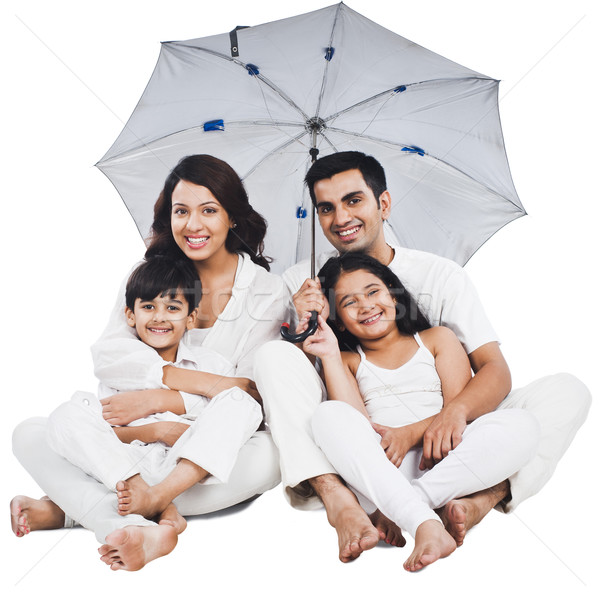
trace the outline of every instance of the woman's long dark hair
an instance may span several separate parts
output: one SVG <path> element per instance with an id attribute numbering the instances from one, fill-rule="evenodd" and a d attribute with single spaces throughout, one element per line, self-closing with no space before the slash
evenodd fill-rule
<path id="1" fill-rule="evenodd" d="M 154 206 L 154 219 L 151 229 L 148 248 L 145 255 L 147 259 L 155 255 L 186 256 L 177 245 L 172 235 L 171 222 L 172 195 L 176 186 L 181 180 L 207 188 L 218 201 L 236 225 L 235 229 L 230 229 L 225 242 L 226 249 L 232 253 L 247 252 L 253 262 L 269 270 L 270 258 L 263 256 L 264 242 L 267 226 L 266 220 L 252 208 L 242 182 L 237 174 L 229 164 L 215 157 L 208 155 L 192 155 L 183 158 L 170 173 Z"/>
<path id="2" fill-rule="evenodd" d="M 380 279 L 386 286 L 395 302 L 396 315 L 395 320 L 399 331 L 406 335 L 412 335 L 431 327 L 427 318 L 421 311 L 416 301 L 406 289 L 397 276 L 389 268 L 373 258 L 363 253 L 354 252 L 331 258 L 324 264 L 318 274 L 321 282 L 322 290 L 329 302 L 330 312 L 328 323 L 335 333 L 342 350 L 354 350 L 359 344 L 359 340 L 346 329 L 341 331 L 337 323 L 336 315 L 335 286 L 342 274 L 365 270 Z"/>

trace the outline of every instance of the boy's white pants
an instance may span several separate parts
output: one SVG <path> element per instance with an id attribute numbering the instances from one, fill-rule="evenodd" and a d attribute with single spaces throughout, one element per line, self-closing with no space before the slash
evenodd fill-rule
<path id="1" fill-rule="evenodd" d="M 257 353 L 254 364 L 254 379 L 261 392 L 266 418 L 279 451 L 282 480 L 285 493 L 291 505 L 302 510 L 323 506 L 306 481 L 311 477 L 337 472 L 314 442 L 311 427 L 313 413 L 325 397 L 325 391 L 321 379 L 304 353 L 292 344 L 282 341 L 271 341 L 262 346 Z M 540 438 L 536 455 L 516 473 L 509 478 L 512 499 L 501 507 L 509 513 L 522 501 L 538 492 L 550 478 L 557 464 L 586 418 L 591 401 L 590 392 L 584 384 L 572 375 L 562 373 L 542 378 L 520 389 L 512 391 L 496 410 L 500 411 L 509 408 L 523 408 L 537 419 L 540 426 Z"/>
<path id="2" fill-rule="evenodd" d="M 64 403 L 51 413 L 48 422 L 48 441 L 52 449 L 78 467 L 104 484 L 109 489 L 115 492 L 117 482 L 139 473 L 147 484 L 154 485 L 160 482 L 173 470 L 180 459 L 185 458 L 212 474 L 201 483 L 227 483 L 240 449 L 258 428 L 262 419 L 262 413 L 258 404 L 250 395 L 235 386 L 214 396 L 203 410 L 171 448 L 159 442 L 149 444 L 135 443 L 122 443 L 102 416 L 102 406 L 93 394 L 77 392 L 70 401 Z"/>
<path id="3" fill-rule="evenodd" d="M 377 509 L 414 537 L 418 526 L 426 520 L 439 519 L 433 509 L 440 508 L 452 500 L 495 485 L 513 474 L 534 456 L 539 436 L 539 426 L 535 418 L 522 409 L 511 409 L 485 414 L 467 426 L 460 444 L 430 470 L 420 471 L 419 466 L 422 455 L 422 448 L 413 448 L 405 456 L 399 469 L 390 462 L 380 444 L 381 436 L 375 432 L 367 418 L 345 402 L 327 401 L 318 406 L 312 418 L 312 428 L 315 442 L 323 451 L 339 474 L 353 491 L 368 514 L 372 514 Z M 390 422 L 380 424 L 393 426 L 393 410 L 387 409 Z"/>
<path id="4" fill-rule="evenodd" d="M 116 530 L 128 526 L 156 526 L 154 522 L 136 514 L 118 515 L 117 496 L 104 485 L 53 451 L 47 441 L 47 417 L 33 417 L 22 422 L 15 428 L 12 439 L 13 451 L 19 461 L 45 493 L 65 512 L 65 527 L 77 523 L 94 532 L 98 541 L 103 544 L 107 535 Z M 274 488 L 280 481 L 278 452 L 268 431 L 257 431 L 241 449 L 227 484 L 205 485 L 195 485 L 178 496 L 174 502 L 180 514 L 187 516 L 211 513 L 243 502 Z"/>

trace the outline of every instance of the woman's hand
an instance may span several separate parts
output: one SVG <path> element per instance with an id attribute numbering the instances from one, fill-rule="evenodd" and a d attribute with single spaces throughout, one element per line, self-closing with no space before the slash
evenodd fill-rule
<path id="1" fill-rule="evenodd" d="M 382 425 L 376 423 L 372 423 L 373 428 L 382 438 L 380 443 L 388 458 L 396 467 L 400 466 L 406 454 L 415 444 L 413 433 L 413 429 L 411 425 L 400 427 L 390 427 Z"/>
<path id="2" fill-rule="evenodd" d="M 140 390 L 134 391 L 122 392 L 101 400 L 103 418 L 111 425 L 126 425 L 138 418 L 142 418 L 159 411 L 153 409 L 150 393 L 160 390 Z"/>
<path id="3" fill-rule="evenodd" d="M 190 426 L 183 423 L 170 421 L 160 421 L 158 422 L 138 426 L 126 427 L 115 427 L 113 430 L 119 439 L 124 443 L 130 443 L 136 439 L 144 443 L 162 442 L 168 446 L 173 446 L 179 438 Z"/>
<path id="4" fill-rule="evenodd" d="M 303 350 L 311 355 L 319 357 L 323 361 L 329 358 L 340 358 L 340 352 L 337 339 L 331 328 L 327 324 L 323 317 L 319 314 L 318 319 L 318 327 L 316 332 L 305 340 L 302 345 Z M 310 313 L 306 313 L 299 325 L 304 324 L 304 330 L 310 318 Z"/>

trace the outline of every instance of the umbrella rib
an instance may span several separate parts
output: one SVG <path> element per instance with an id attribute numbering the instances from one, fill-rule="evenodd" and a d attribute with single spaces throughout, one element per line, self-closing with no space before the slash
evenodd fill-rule
<path id="1" fill-rule="evenodd" d="M 503 196 L 497 191 L 492 189 L 488 186 L 474 179 L 472 176 L 443 159 L 429 153 L 425 152 L 426 155 L 460 173 L 471 180 L 475 181 L 485 189 L 491 193 L 511 203 L 519 212 L 523 213 L 524 209 L 509 198 Z M 364 135 L 349 131 L 331 127 L 327 130 L 349 136 L 381 143 L 396 147 L 406 146 L 411 147 L 411 145 L 399 143 L 372 136 Z"/>
<path id="2" fill-rule="evenodd" d="M 317 107 L 315 113 L 315 117 L 319 116 L 322 100 L 324 95 L 328 72 L 329 68 L 330 60 L 326 60 L 325 68 L 324 70 L 321 88 L 318 99 Z M 329 43 L 329 48 L 333 47 L 332 46 L 334 34 L 338 19 L 339 15 L 343 2 L 340 2 L 337 7 L 336 12 L 332 26 L 330 38 Z"/>
<path id="3" fill-rule="evenodd" d="M 275 154 L 283 150 L 294 143 L 298 141 L 308 132 L 304 131 L 296 136 L 287 140 L 279 146 L 266 154 L 253 166 L 245 174 L 242 179 L 247 179 L 262 163 Z"/>
<path id="4" fill-rule="evenodd" d="M 278 87 L 263 75 L 259 73 L 257 74 L 253 74 L 254 77 L 262 81 L 265 85 L 271 89 L 293 108 L 301 114 L 305 121 L 309 118 L 299 106 Z M 221 53 L 198 46 L 187 45 L 174 42 L 169 42 L 169 45 L 195 49 L 212 55 L 216 57 L 236 64 L 247 70 L 247 64 L 239 60 Z"/>
<path id="5" fill-rule="evenodd" d="M 324 119 L 325 123 L 337 118 L 337 117 L 364 105 L 372 102 L 388 94 L 395 93 L 400 93 L 394 91 L 401 86 L 396 86 L 363 100 L 332 115 L 331 115 Z M 443 78 L 428 80 L 406 84 L 404 84 L 406 88 L 421 85 L 428 83 L 434 83 L 448 81 L 469 81 L 473 80 L 496 81 L 492 79 L 483 77 L 469 77 L 467 78 Z"/>

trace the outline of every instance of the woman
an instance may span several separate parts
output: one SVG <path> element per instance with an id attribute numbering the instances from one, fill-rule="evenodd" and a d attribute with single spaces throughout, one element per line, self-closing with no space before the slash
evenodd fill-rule
<path id="1" fill-rule="evenodd" d="M 149 402 L 158 402 L 164 412 L 182 404 L 178 391 L 211 396 L 235 385 L 260 398 L 251 378 L 254 349 L 268 340 L 276 338 L 285 308 L 285 288 L 279 277 L 269 274 L 267 260 L 262 254 L 266 222 L 250 205 L 241 180 L 227 163 L 206 154 L 185 157 L 171 172 L 156 203 L 147 257 L 159 254 L 184 255 L 194 263 L 202 283 L 202 296 L 195 330 L 190 331 L 186 343 L 191 346 L 200 345 L 216 350 L 237 366 L 235 372 L 228 377 L 176 368 L 163 361 L 134 335 L 125 318 L 125 300 L 123 287 L 106 329 L 92 349 L 96 374 L 103 383 L 120 390 L 148 390 L 148 403 L 131 403 L 126 392 L 103 400 L 105 418 L 112 424 L 127 422 L 148 410 Z M 153 559 L 168 553 L 174 546 L 172 532 L 151 523 L 139 515 L 119 516 L 112 497 L 101 484 L 51 451 L 45 439 L 46 418 L 33 418 L 19 425 L 12 436 L 15 455 L 49 497 L 39 500 L 17 497 L 11 505 L 12 528 L 18 536 L 36 529 L 57 528 L 77 522 L 94 531 L 102 544 L 103 560 L 113 568 L 137 569 Z M 193 487 L 177 498 L 176 505 L 182 515 L 191 515 L 212 512 L 241 502 L 274 487 L 279 481 L 277 452 L 268 432 L 259 430 L 244 446 L 227 484 Z M 152 426 L 147 426 L 144 440 L 152 439 Z"/>
<path id="2" fill-rule="evenodd" d="M 522 409 L 508 409 L 482 415 L 472 421 L 431 469 L 426 469 L 422 453 L 424 433 L 437 413 L 455 399 L 472 377 L 467 355 L 453 332 L 445 327 L 431 327 L 413 299 L 390 269 L 367 255 L 350 253 L 329 260 L 320 271 L 324 294 L 332 300 L 330 322 L 334 332 L 320 316 L 318 332 L 304 341 L 304 349 L 321 359 L 329 398 L 342 400 L 324 402 L 316 410 L 312 423 L 315 440 L 338 472 L 355 492 L 368 514 L 379 510 L 415 539 L 415 547 L 404 567 L 413 572 L 451 553 L 457 545 L 435 512 L 452 500 L 495 485 L 514 473 L 531 459 L 537 446 L 539 425 L 533 417 Z"/>

